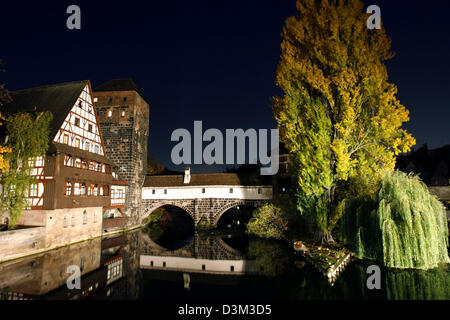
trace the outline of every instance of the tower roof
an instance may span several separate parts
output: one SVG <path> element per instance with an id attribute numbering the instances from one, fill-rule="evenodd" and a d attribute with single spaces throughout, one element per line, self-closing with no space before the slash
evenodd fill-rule
<path id="1" fill-rule="evenodd" d="M 123 78 L 119 79 L 113 79 L 106 82 L 98 86 L 93 89 L 94 92 L 102 92 L 123 91 L 133 91 L 137 92 L 149 105 L 149 102 L 138 88 L 132 78 Z"/>
<path id="2" fill-rule="evenodd" d="M 94 88 L 94 91 L 98 92 L 113 91 L 135 91 L 139 92 L 137 87 L 133 80 L 130 78 L 125 78 L 121 79 L 113 79 L 106 82 Z"/>

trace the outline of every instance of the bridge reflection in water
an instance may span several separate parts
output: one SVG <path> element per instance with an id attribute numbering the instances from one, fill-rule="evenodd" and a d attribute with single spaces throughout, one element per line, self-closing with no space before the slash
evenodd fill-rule
<path id="1" fill-rule="evenodd" d="M 243 253 L 227 244 L 220 236 L 199 236 L 196 232 L 191 240 L 183 247 L 176 250 L 168 250 L 154 242 L 148 235 L 142 233 L 141 246 L 140 265 L 141 269 L 173 271 L 188 273 L 219 274 L 218 275 L 230 274 L 228 275 L 260 274 L 262 270 L 261 266 L 254 260 L 249 260 Z"/>

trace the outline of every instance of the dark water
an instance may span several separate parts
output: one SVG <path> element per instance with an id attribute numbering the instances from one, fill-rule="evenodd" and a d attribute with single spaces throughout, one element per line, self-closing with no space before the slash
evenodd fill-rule
<path id="1" fill-rule="evenodd" d="M 254 299 L 262 300 L 337 299 L 449 299 L 450 270 L 448 266 L 433 271 L 397 271 L 382 269 L 381 290 L 368 290 L 366 286 L 366 269 L 369 263 L 353 262 L 332 287 L 323 276 L 307 264 L 301 269 L 297 268 L 295 262 L 299 260 L 286 245 L 271 241 L 251 239 L 228 232 L 185 234 L 176 239 L 169 239 L 159 234 L 154 240 L 145 229 L 107 239 L 98 239 L 56 250 L 36 256 L 0 265 L 0 289 L 2 299 L 103 299 L 189 300 Z M 66 270 L 69 265 L 82 266 L 81 290 L 68 290 L 66 283 L 68 276 Z"/>

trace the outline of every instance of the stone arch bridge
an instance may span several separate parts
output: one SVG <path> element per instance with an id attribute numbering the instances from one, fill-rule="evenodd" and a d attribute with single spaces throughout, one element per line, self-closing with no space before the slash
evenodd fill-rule
<path id="1" fill-rule="evenodd" d="M 142 192 L 142 197 L 140 215 L 140 222 L 144 224 L 149 215 L 158 208 L 167 205 L 177 206 L 187 212 L 192 218 L 196 225 L 204 217 L 212 226 L 216 226 L 221 216 L 230 209 L 239 206 L 252 206 L 256 208 L 261 206 L 273 198 L 271 180 L 267 180 L 267 177 L 255 175 L 247 175 L 230 173 L 214 174 L 199 174 L 191 175 L 187 169 L 185 175 L 147 176 Z"/>

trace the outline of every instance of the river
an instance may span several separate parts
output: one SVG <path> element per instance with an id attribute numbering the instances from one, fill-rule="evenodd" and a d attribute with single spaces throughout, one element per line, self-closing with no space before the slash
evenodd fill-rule
<path id="1" fill-rule="evenodd" d="M 368 262 L 352 262 L 332 287 L 322 275 L 296 255 L 286 245 L 273 241 L 249 238 L 241 233 L 225 232 L 187 233 L 177 237 L 152 234 L 147 228 L 133 232 L 84 242 L 35 256 L 0 264 L 0 299 L 40 299 L 49 300 L 80 299 L 106 300 L 110 299 L 143 300 L 227 300 L 231 297 L 235 300 L 274 300 L 377 299 L 386 300 L 435 299 L 449 299 L 450 269 L 448 265 L 436 270 L 424 271 L 396 271 L 381 268 L 381 290 L 368 290 L 366 284 Z M 80 266 L 81 275 L 81 289 L 70 290 L 67 285 L 67 268 L 72 265 Z"/>

